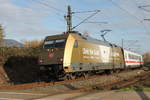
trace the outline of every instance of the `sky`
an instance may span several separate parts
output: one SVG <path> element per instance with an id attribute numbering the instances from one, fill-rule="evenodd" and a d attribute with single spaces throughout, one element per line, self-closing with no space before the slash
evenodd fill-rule
<path id="1" fill-rule="evenodd" d="M 64 16 L 67 12 L 67 6 L 70 5 L 72 9 L 72 11 L 76 12 L 87 11 L 100 10 L 100 12 L 88 20 L 90 22 L 107 22 L 107 24 L 101 23 L 84 23 L 79 26 L 75 30 L 83 34 L 88 32 L 91 37 L 98 39 L 102 39 L 100 35 L 102 35 L 101 30 L 109 29 L 113 31 L 107 33 L 105 37 L 108 42 L 114 43 L 121 46 L 123 39 L 124 48 L 141 53 L 150 52 L 150 30 L 149 25 L 150 27 L 150 21 L 143 19 L 150 19 L 150 7 L 145 7 L 146 11 L 139 8 L 139 6 L 150 5 L 150 0 L 0 0 L 0 23 L 3 27 L 5 32 L 5 38 L 9 39 L 13 39 L 18 41 L 31 40 L 41 40 L 45 38 L 45 36 L 51 35 L 60 34 L 66 30 L 66 22 Z M 79 23 L 86 18 L 95 12 L 90 12 L 88 13 L 77 13 L 73 14 L 73 27 Z"/>

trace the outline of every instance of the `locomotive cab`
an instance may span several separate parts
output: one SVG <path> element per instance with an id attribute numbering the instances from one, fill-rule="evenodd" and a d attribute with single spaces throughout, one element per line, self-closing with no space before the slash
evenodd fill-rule
<path id="1" fill-rule="evenodd" d="M 48 76 L 57 76 L 53 74 L 57 74 L 62 73 L 59 71 L 63 71 L 63 63 L 64 51 L 68 35 L 67 34 L 63 34 L 61 35 L 47 36 L 44 41 L 42 46 L 41 53 L 40 53 L 38 62 L 40 66 L 40 68 L 42 71 L 46 71 L 42 73 L 48 74 Z"/>
<path id="2" fill-rule="evenodd" d="M 45 65 L 58 64 L 62 64 L 63 59 L 63 55 L 66 41 L 66 38 L 62 38 L 60 39 L 52 39 L 50 40 L 48 39 L 44 41 L 42 49 L 42 54 L 40 56 L 39 62 L 41 65 Z"/>

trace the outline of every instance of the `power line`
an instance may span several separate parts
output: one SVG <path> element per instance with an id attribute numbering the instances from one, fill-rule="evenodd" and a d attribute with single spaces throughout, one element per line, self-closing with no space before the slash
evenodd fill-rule
<path id="1" fill-rule="evenodd" d="M 97 24 L 101 23 L 100 24 L 102 23 L 103 24 L 108 24 L 108 22 L 104 21 L 88 21 L 86 22 L 85 20 L 84 24 L 85 23 Z M 92 12 L 99 11 L 101 10 L 95 10 L 93 11 L 87 11 L 75 12 L 72 13 L 87 13 Z M 83 18 L 76 15 L 72 15 L 81 20 L 83 20 Z"/>
<path id="2" fill-rule="evenodd" d="M 48 4 L 47 3 L 36 0 L 37 1 L 34 0 L 30 0 L 34 2 L 38 2 L 38 3 L 48 7 L 62 13 L 63 11 L 64 13 L 64 11 L 55 7 Z"/>
<path id="3" fill-rule="evenodd" d="M 56 11 L 58 11 L 54 13 L 56 14 L 56 15 L 60 17 L 60 16 L 64 16 L 59 13 L 56 13 L 59 12 L 64 13 L 64 11 L 55 7 L 52 6 L 46 3 L 39 1 L 32 0 L 30 1 L 36 2 L 42 5 L 43 5 L 48 8 L 53 9 Z M 60 18 L 59 19 L 60 21 L 64 21 L 64 19 Z"/>
<path id="4" fill-rule="evenodd" d="M 123 8 L 115 2 L 112 0 L 107 0 L 113 3 L 112 4 L 116 6 L 122 10 L 127 13 L 131 16 L 135 18 L 140 21 L 142 20 L 140 19 L 136 16 L 132 14 L 125 9 Z"/>
<path id="5" fill-rule="evenodd" d="M 99 11 L 98 12 L 101 10 L 94 10 L 92 11 L 80 11 L 72 12 L 73 16 L 77 17 L 78 19 L 82 20 L 84 19 L 76 15 L 73 14 L 78 13 L 86 13 L 95 12 Z"/>
<path id="6" fill-rule="evenodd" d="M 114 26 L 118 28 L 116 29 L 120 29 L 120 25 L 117 24 L 112 21 L 110 22 L 109 20 L 108 25 L 110 24 L 110 27 L 113 28 Z M 108 14 L 107 13 L 103 13 L 102 11 L 102 13 L 108 20 L 110 18 Z M 107 11 L 110 11 L 107 9 L 106 7 Z"/>
<path id="7" fill-rule="evenodd" d="M 146 32 L 148 32 L 145 26 L 145 25 L 141 19 L 140 19 L 136 16 L 127 11 L 127 10 L 123 8 L 112 0 L 108 0 L 112 2 L 112 4 L 113 4 L 121 9 L 127 13 L 131 16 L 135 18 L 140 21 L 140 22 L 143 26 Z"/>
<path id="8" fill-rule="evenodd" d="M 140 24 L 141 22 L 146 33 L 149 33 L 149 31 L 146 27 L 146 25 L 142 22 L 144 21 L 140 21 Z M 141 14 L 144 20 L 145 20 L 145 17 L 143 12 L 141 12 Z M 135 4 L 138 9 L 140 6 L 139 7 L 136 0 L 135 0 Z M 147 6 L 148 6 L 148 5 L 147 4 Z M 141 7 L 142 7 L 142 6 L 141 5 Z"/>
<path id="9" fill-rule="evenodd" d="M 140 26 L 141 24 L 141 19 L 140 19 L 136 16 L 132 14 L 125 9 L 123 8 L 119 5 L 113 1 L 111 0 L 107 0 L 109 1 L 114 5 L 116 6 L 125 12 L 129 15 L 133 17 L 140 22 Z M 121 27 L 117 24 L 114 25 L 119 27 Z M 113 23 L 112 22 L 112 24 L 113 24 Z M 144 26 L 144 25 L 143 24 L 143 26 Z"/>
<path id="10" fill-rule="evenodd" d="M 145 7 L 150 7 L 150 5 L 141 5 L 143 6 L 138 6 L 142 8 Z"/>
<path id="11" fill-rule="evenodd" d="M 94 16 L 98 13 L 100 12 L 100 10 L 96 10 L 96 12 L 86 18 L 78 24 L 71 29 L 73 30 L 74 29 L 83 23 L 90 18 Z"/>
<path id="12" fill-rule="evenodd" d="M 83 23 L 92 23 L 96 24 L 94 23 L 99 24 L 100 23 L 104 24 L 108 24 L 108 22 L 103 22 L 105 21 L 101 22 L 95 21 L 96 22 L 92 21 L 88 21 Z"/>
<path id="13" fill-rule="evenodd" d="M 83 18 L 76 15 L 72 15 L 81 20 L 83 20 Z"/>
<path id="14" fill-rule="evenodd" d="M 137 7 L 147 12 L 150 12 L 150 10 L 145 8 L 146 7 L 140 6 Z"/>
<path id="15" fill-rule="evenodd" d="M 72 12 L 73 14 L 76 13 L 85 13 L 96 12 L 100 12 L 100 10 L 94 10 L 92 11 L 82 11 Z"/>

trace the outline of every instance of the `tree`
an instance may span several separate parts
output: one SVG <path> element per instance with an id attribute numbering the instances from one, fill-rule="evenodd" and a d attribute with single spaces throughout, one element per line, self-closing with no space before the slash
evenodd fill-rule
<path id="1" fill-rule="evenodd" d="M 0 23 L 0 44 L 1 46 L 4 41 L 4 31 L 2 25 Z"/>
<path id="2" fill-rule="evenodd" d="M 144 62 L 150 62 L 150 52 L 148 52 L 144 54 Z"/>
<path id="3" fill-rule="evenodd" d="M 23 41 L 23 43 L 25 46 L 26 47 L 36 47 L 40 46 L 43 42 L 42 40 L 33 40 L 31 41 Z"/>

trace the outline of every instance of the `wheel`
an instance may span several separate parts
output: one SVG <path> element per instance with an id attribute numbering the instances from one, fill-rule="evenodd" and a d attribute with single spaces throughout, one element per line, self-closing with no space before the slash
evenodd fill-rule
<path id="1" fill-rule="evenodd" d="M 112 70 L 109 71 L 110 75 L 111 74 L 115 72 Z"/>
<path id="2" fill-rule="evenodd" d="M 70 79 L 72 80 L 76 79 L 76 75 L 72 73 L 71 75 L 70 73 Z"/>
<path id="3" fill-rule="evenodd" d="M 86 78 L 88 78 L 89 74 L 87 73 L 83 73 L 83 77 Z"/>
<path id="4" fill-rule="evenodd" d="M 65 77 L 66 80 L 70 80 L 70 75 L 68 74 L 66 74 Z"/>
<path id="5" fill-rule="evenodd" d="M 120 71 L 120 69 L 116 69 L 116 73 L 119 73 Z"/>

